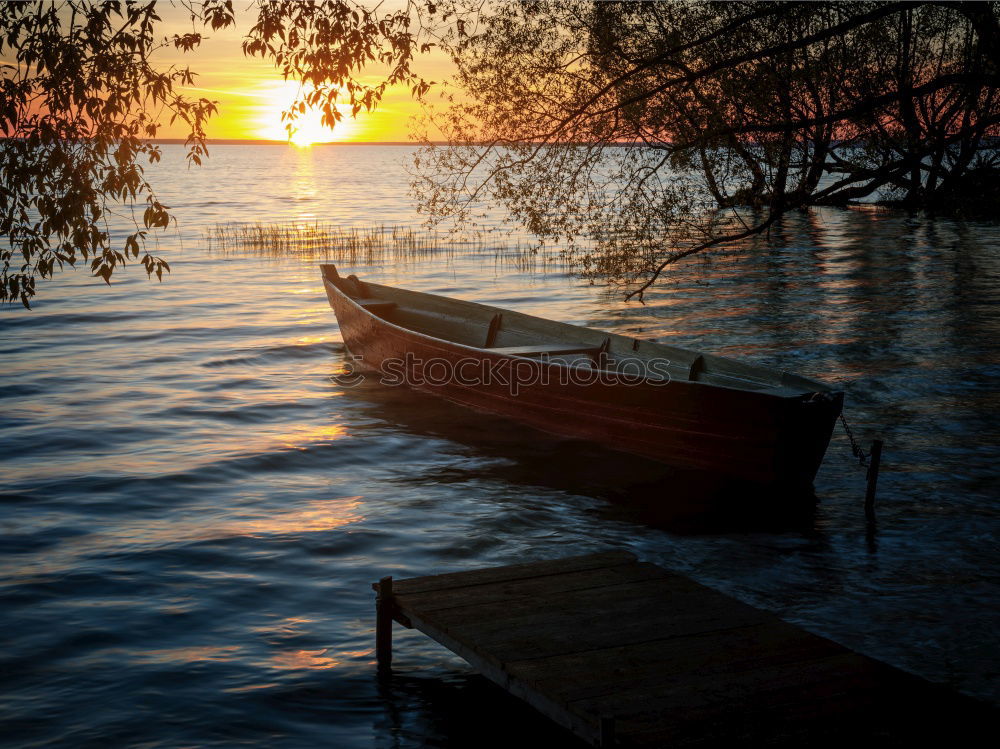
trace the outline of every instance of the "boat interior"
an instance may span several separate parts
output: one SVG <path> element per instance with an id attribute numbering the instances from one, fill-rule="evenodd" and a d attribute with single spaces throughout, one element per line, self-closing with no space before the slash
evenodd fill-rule
<path id="1" fill-rule="evenodd" d="M 323 265 L 324 278 L 345 296 L 367 312 L 399 327 L 439 339 L 500 355 L 538 359 L 565 366 L 582 367 L 630 375 L 640 372 L 649 379 L 695 382 L 744 390 L 767 391 L 779 396 L 792 396 L 832 390 L 824 383 L 785 372 L 643 339 L 619 335 L 545 319 L 462 300 L 360 281 L 356 276 L 340 277 L 333 265 Z"/>

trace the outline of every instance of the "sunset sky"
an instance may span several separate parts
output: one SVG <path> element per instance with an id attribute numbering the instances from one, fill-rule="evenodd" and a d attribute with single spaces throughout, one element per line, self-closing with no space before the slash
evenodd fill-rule
<path id="1" fill-rule="evenodd" d="M 198 28 L 207 38 L 192 52 L 182 53 L 170 47 L 157 52 L 154 59 L 161 67 L 173 64 L 190 67 L 197 75 L 197 87 L 181 89 L 186 95 L 218 101 L 220 111 L 208 124 L 209 139 L 252 139 L 286 140 L 287 136 L 280 114 L 293 100 L 298 87 L 294 82 L 284 80 L 268 59 L 244 57 L 241 46 L 242 40 L 255 19 L 255 13 L 237 11 L 237 26 L 214 31 Z M 345 117 L 334 132 L 320 126 L 318 113 L 307 114 L 300 124 L 296 140 L 300 143 L 330 141 L 374 142 L 410 140 L 409 118 L 420 109 L 406 87 L 397 87 L 388 92 L 376 111 L 359 114 L 355 121 L 350 118 L 348 108 L 344 108 Z M 158 10 L 163 20 L 163 34 L 168 36 L 193 30 L 187 13 L 180 7 L 164 6 Z M 450 62 L 442 53 L 433 53 L 417 59 L 418 71 L 426 78 L 440 82 L 450 72 Z M 188 134 L 182 122 L 170 126 L 164 121 L 159 138 L 183 138 Z M 378 80 L 373 71 L 371 83 Z"/>

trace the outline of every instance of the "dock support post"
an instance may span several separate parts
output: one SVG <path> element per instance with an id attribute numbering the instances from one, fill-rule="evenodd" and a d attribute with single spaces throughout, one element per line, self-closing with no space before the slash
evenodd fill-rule
<path id="1" fill-rule="evenodd" d="M 600 749 L 610 749 L 615 746 L 616 742 L 615 719 L 612 717 L 600 717 Z"/>
<path id="2" fill-rule="evenodd" d="M 871 521 L 875 521 L 874 505 L 882 450 L 883 444 L 882 440 L 877 439 L 873 441 L 869 457 L 869 465 L 867 473 L 867 488 L 865 502 L 865 512 L 867 520 Z"/>
<path id="3" fill-rule="evenodd" d="M 376 601 L 376 653 L 377 667 L 380 674 L 386 674 L 390 671 L 392 656 L 392 630 L 394 603 L 393 598 L 393 580 L 391 576 L 381 577 L 379 584 L 379 589 Z"/>

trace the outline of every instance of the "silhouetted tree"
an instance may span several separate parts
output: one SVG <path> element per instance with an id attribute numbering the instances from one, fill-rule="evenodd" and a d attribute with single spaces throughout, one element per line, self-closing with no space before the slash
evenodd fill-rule
<path id="1" fill-rule="evenodd" d="M 987 193 L 990 210 L 998 197 L 1000 17 L 997 3 L 782 2 L 598 3 L 561 1 L 493 4 L 481 14 L 479 30 L 451 46 L 458 66 L 457 80 L 469 98 L 430 120 L 456 148 L 429 148 L 419 156 L 417 189 L 432 217 L 469 218 L 481 201 L 497 200 L 534 233 L 571 243 L 579 236 L 596 242 L 574 255 L 586 272 L 639 285 L 631 292 L 640 294 L 672 261 L 765 231 L 788 210 L 877 198 L 913 209 L 952 211 Z"/>

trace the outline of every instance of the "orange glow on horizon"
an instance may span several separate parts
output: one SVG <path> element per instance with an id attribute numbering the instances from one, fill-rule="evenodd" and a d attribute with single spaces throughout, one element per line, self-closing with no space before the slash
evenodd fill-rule
<path id="1" fill-rule="evenodd" d="M 293 122 L 290 137 L 286 122 L 282 118 L 282 113 L 289 110 L 300 94 L 301 88 L 297 81 L 281 80 L 263 86 L 259 96 L 263 103 L 256 107 L 258 114 L 257 129 L 252 137 L 270 140 L 281 140 L 288 139 L 293 144 L 300 147 L 307 147 L 317 143 L 336 141 L 352 141 L 359 129 L 357 120 L 352 119 L 342 105 L 337 106 L 343 117 L 333 129 L 322 124 L 322 114 L 319 110 L 311 109 L 297 116 Z"/>
<path id="2" fill-rule="evenodd" d="M 156 53 L 153 63 L 161 68 L 188 67 L 196 74 L 194 87 L 179 88 L 177 92 L 194 99 L 204 98 L 218 103 L 218 113 L 207 122 L 206 133 L 209 140 L 257 140 L 290 141 L 280 114 L 295 100 L 299 85 L 298 81 L 284 81 L 270 60 L 244 56 L 241 45 L 246 32 L 256 19 L 255 12 L 236 12 L 236 26 L 214 31 L 204 38 L 201 45 L 188 53 L 182 53 L 168 46 Z M 404 84 L 387 88 L 382 101 L 371 112 L 363 111 L 355 118 L 350 115 L 350 104 L 341 100 L 338 109 L 344 116 L 333 129 L 323 127 L 320 112 L 308 112 L 297 118 L 291 144 L 302 147 L 327 142 L 405 142 L 411 140 L 410 117 L 421 109 Z M 436 51 L 420 56 L 415 65 L 425 77 L 438 81 L 446 80 L 452 72 L 451 60 L 443 53 Z M 192 31 L 189 13 L 181 7 L 165 6 L 160 13 L 163 19 L 162 32 L 167 35 Z M 171 125 L 166 116 L 156 137 L 184 139 L 189 131 L 180 118 Z M 382 81 L 381 75 L 374 71 L 361 77 L 363 84 L 376 85 Z"/>

